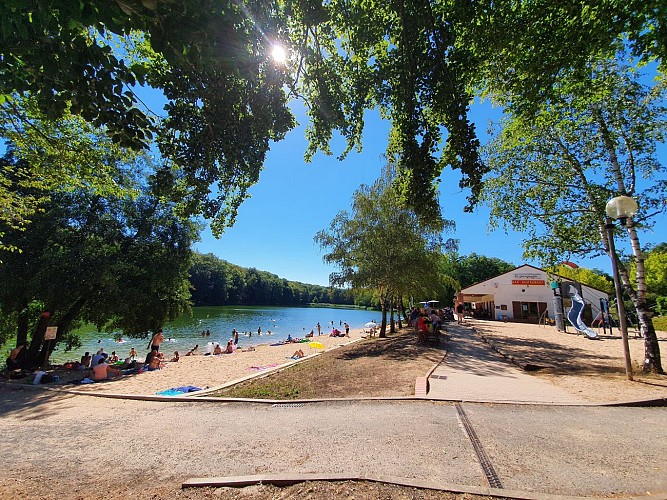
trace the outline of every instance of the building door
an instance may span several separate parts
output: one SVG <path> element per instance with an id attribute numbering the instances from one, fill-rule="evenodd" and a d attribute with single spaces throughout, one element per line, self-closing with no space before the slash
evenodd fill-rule
<path id="1" fill-rule="evenodd" d="M 514 321 L 533 323 L 538 323 L 541 315 L 548 307 L 547 303 L 541 302 L 530 302 L 512 301 Z"/>

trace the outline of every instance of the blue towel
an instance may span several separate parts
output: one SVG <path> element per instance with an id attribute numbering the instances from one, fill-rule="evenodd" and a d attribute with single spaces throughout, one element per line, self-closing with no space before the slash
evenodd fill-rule
<path id="1" fill-rule="evenodd" d="M 196 392 L 202 389 L 194 386 L 182 386 L 180 387 L 173 388 L 166 390 L 155 393 L 158 395 L 169 396 L 179 396 L 191 392 Z"/>

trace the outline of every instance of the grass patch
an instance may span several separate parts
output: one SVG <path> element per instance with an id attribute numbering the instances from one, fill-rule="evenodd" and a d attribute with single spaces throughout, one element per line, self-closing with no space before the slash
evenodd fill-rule
<path id="1" fill-rule="evenodd" d="M 301 362 L 278 372 L 216 392 L 211 396 L 226 397 L 268 399 L 298 399 L 407 396 L 414 395 L 415 378 L 425 375 L 435 364 L 441 360 L 445 352 L 446 340 L 443 336 L 440 345 L 426 346 L 417 345 L 415 334 L 404 331 L 388 338 L 373 338 L 326 352 L 315 358 Z"/>
<path id="2" fill-rule="evenodd" d="M 655 330 L 666 331 L 667 331 L 667 316 L 659 316 L 653 318 L 653 323 Z"/>

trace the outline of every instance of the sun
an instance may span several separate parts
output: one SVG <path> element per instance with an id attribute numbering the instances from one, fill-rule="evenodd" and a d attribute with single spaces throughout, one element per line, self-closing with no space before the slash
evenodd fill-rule
<path id="1" fill-rule="evenodd" d="M 271 53 L 274 62 L 281 64 L 285 63 L 287 59 L 287 53 L 285 49 L 280 45 L 274 44 L 272 48 Z"/>

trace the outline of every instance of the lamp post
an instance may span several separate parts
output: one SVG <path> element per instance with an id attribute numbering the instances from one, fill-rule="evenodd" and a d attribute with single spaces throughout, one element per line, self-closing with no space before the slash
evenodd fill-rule
<path id="1" fill-rule="evenodd" d="M 613 234 L 614 224 L 612 219 L 619 220 L 622 226 L 625 227 L 627 218 L 636 214 L 638 210 L 638 206 L 635 200 L 628 196 L 618 196 L 610 199 L 605 208 L 607 216 L 605 228 L 607 235 L 613 274 L 619 319 L 619 325 L 621 332 L 624 354 L 627 379 L 633 381 L 631 360 L 629 348 L 626 317 L 621 284 L 618 269 L 617 258 Z"/>

